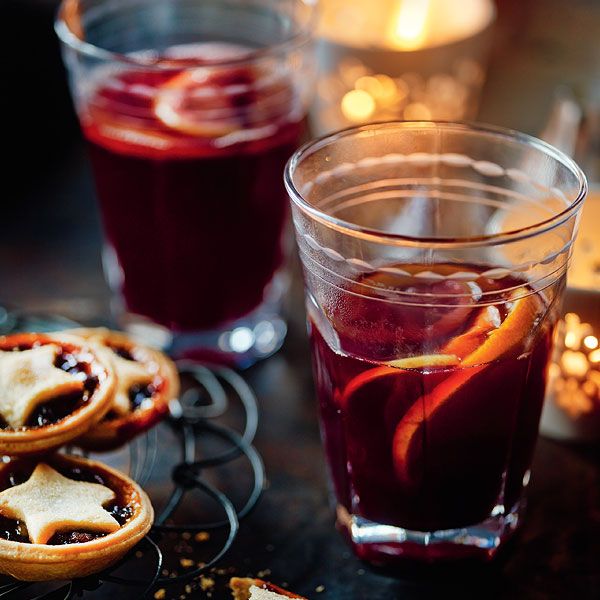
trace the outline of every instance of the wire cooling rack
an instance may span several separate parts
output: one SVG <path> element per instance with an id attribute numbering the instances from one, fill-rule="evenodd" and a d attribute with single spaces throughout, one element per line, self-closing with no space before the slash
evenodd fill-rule
<path id="1" fill-rule="evenodd" d="M 178 361 L 177 366 L 187 385 L 179 398 L 171 403 L 169 416 L 165 424 L 170 430 L 179 448 L 165 447 L 156 427 L 129 443 L 129 476 L 144 487 L 157 475 L 161 454 L 178 452 L 178 461 L 160 486 L 172 485 L 171 491 L 163 505 L 157 512 L 152 529 L 142 542 L 119 563 L 108 570 L 86 578 L 60 582 L 44 583 L 21 582 L 10 578 L 0 578 L 0 598 L 15 600 L 68 600 L 76 598 L 132 598 L 165 597 L 168 589 L 199 581 L 204 575 L 212 572 L 230 549 L 239 531 L 239 523 L 256 505 L 265 484 L 265 475 L 262 459 L 252 444 L 258 425 L 257 398 L 242 377 L 230 369 L 218 366 L 205 366 L 189 361 Z M 209 536 L 209 532 L 219 532 L 223 541 L 204 562 L 187 561 L 195 565 L 181 573 L 164 570 L 165 559 L 173 552 L 173 539 L 188 539 L 195 535 Z M 222 518 L 205 522 L 179 522 L 177 512 L 184 500 L 193 492 L 199 492 L 218 505 Z M 210 472 L 229 465 L 237 470 L 244 469 L 249 473 L 245 500 L 236 506 L 227 493 L 210 481 Z M 49 331 L 78 325 L 69 320 L 44 315 L 14 314 L 6 321 L 10 323 L 1 333 L 26 330 Z M 220 449 L 199 459 L 200 442 L 213 437 Z M 223 423 L 229 413 L 235 410 L 241 413 L 241 431 Z"/>

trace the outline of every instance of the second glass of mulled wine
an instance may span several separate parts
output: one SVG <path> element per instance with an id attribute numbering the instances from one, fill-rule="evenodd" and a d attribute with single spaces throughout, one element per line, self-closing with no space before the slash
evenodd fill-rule
<path id="1" fill-rule="evenodd" d="M 586 188 L 584 175 L 570 159 L 541 141 L 511 131 L 462 124 L 403 122 L 363 126 L 316 141 L 297 152 L 286 167 L 286 180 L 306 282 L 306 304 L 323 438 L 333 484 L 338 521 L 359 556 L 380 565 L 408 558 L 429 561 L 470 557 L 490 559 L 521 522 L 544 394 L 547 368 L 572 244 Z"/>
<path id="2" fill-rule="evenodd" d="M 79 118 L 88 143 L 105 232 L 104 266 L 108 281 L 115 292 L 118 317 L 125 329 L 159 340 L 176 355 L 230 361 L 243 366 L 274 352 L 282 343 L 286 326 L 280 315 L 281 300 L 286 288 L 284 231 L 287 218 L 287 202 L 280 175 L 287 159 L 301 140 L 313 74 L 311 39 L 314 11 L 310 0 L 125 0 L 113 3 L 107 0 L 64 0 L 57 24 Z"/>

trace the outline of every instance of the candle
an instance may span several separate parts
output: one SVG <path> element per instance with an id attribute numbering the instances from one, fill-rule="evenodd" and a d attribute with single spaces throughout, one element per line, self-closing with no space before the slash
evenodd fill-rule
<path id="1" fill-rule="evenodd" d="M 397 119 L 422 120 L 431 119 L 454 120 L 474 117 L 484 76 L 485 57 L 495 11 L 492 0 L 350 0 L 323 0 L 319 31 L 319 59 L 321 74 L 313 118 L 318 134 L 355 124 L 376 120 Z"/>
<path id="2" fill-rule="evenodd" d="M 557 439 L 580 441 L 600 440 L 600 190 L 592 190 L 586 202 L 581 219 L 578 237 L 575 244 L 568 279 L 568 287 L 565 300 L 566 314 L 557 327 L 555 353 L 549 369 L 548 391 L 541 423 L 541 433 Z"/>

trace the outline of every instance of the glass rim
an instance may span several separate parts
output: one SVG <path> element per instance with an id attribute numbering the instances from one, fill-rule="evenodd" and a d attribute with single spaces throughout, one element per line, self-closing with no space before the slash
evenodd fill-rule
<path id="1" fill-rule="evenodd" d="M 92 58 L 128 64 L 142 68 L 152 70 L 173 69 L 175 65 L 182 70 L 188 70 L 200 67 L 224 67 L 237 65 L 255 61 L 276 53 L 289 51 L 303 46 L 311 42 L 314 36 L 314 25 L 316 21 L 318 0 L 294 0 L 295 3 L 304 5 L 311 13 L 307 22 L 300 30 L 281 42 L 253 50 L 237 58 L 229 58 L 225 60 L 215 59 L 198 59 L 197 64 L 193 59 L 187 60 L 185 64 L 179 65 L 171 59 L 149 59 L 112 51 L 86 41 L 77 35 L 69 24 L 65 14 L 69 6 L 79 0 L 61 0 L 57 10 L 54 22 L 54 30 L 61 42 L 81 54 Z"/>
<path id="2" fill-rule="evenodd" d="M 490 245 L 496 245 L 523 240 L 546 232 L 564 223 L 579 209 L 588 192 L 588 185 L 586 176 L 574 160 L 550 144 L 538 138 L 512 129 L 475 122 L 457 121 L 401 121 L 397 120 L 372 123 L 351 127 L 328 134 L 304 144 L 289 158 L 284 171 L 284 184 L 293 203 L 300 209 L 319 222 L 341 233 L 367 241 L 402 246 L 436 248 L 459 248 Z M 518 229 L 475 236 L 451 237 L 418 237 L 383 231 L 363 226 L 333 216 L 309 203 L 297 188 L 294 182 L 294 173 L 304 158 L 340 139 L 364 132 L 391 128 L 422 129 L 428 128 L 455 129 L 489 134 L 497 139 L 506 139 L 536 148 L 557 161 L 567 168 L 578 179 L 579 187 L 576 196 L 565 209 L 548 218 Z"/>

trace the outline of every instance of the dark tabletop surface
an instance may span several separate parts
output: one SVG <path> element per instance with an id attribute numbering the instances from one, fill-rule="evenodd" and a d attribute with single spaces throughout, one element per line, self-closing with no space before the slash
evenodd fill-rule
<path id="1" fill-rule="evenodd" d="M 541 438 L 535 456 L 526 523 L 516 541 L 496 563 L 485 568 L 457 567 L 440 571 L 408 569 L 396 574 L 376 572 L 354 558 L 335 529 L 328 501 L 325 467 L 320 445 L 313 388 L 298 285 L 292 304 L 290 333 L 282 352 L 244 373 L 259 398 L 261 416 L 256 444 L 266 464 L 269 484 L 256 510 L 242 522 L 240 534 L 221 566 L 243 576 L 269 570 L 266 578 L 310 597 L 334 600 L 351 599 L 430 598 L 444 596 L 545 599 L 554 598 L 600 598 L 600 454 L 597 447 L 573 447 Z M 8 161 L 3 159 L 4 194 L 0 202 L 0 303 L 15 308 L 60 313 L 84 322 L 102 321 L 107 315 L 109 295 L 102 276 L 99 256 L 101 236 L 86 157 L 71 107 L 51 23 L 55 3 L 50 0 L 3 0 L 2 38 L 5 79 L 1 116 Z M 600 86 L 600 3 L 595 0 L 564 2 L 560 0 L 500 0 L 501 18 L 479 119 L 535 133 L 542 128 L 557 84 L 567 83 L 583 98 Z M 192 498 L 183 510 L 199 518 L 206 509 L 203 498 Z M 246 478 L 232 470 L 221 475 L 226 487 Z M 212 598 L 225 597 L 222 577 L 218 577 Z M 179 598 L 185 590 L 169 590 L 165 598 Z M 161 481 L 153 481 L 150 487 L 160 495 Z M 112 592 L 112 597 L 132 597 L 127 591 Z M 195 591 L 189 597 L 205 598 L 205 592 Z"/>

